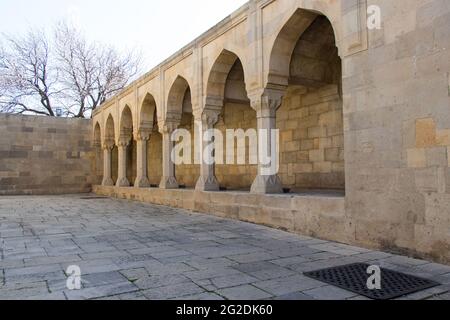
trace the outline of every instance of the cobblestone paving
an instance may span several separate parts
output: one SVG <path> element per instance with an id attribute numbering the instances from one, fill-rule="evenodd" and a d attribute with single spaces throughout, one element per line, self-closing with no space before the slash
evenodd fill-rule
<path id="1" fill-rule="evenodd" d="M 73 195 L 69 196 L 37 197 L 0 197 L 0 299 L 204 299 L 208 300 L 231 299 L 284 299 L 297 300 L 320 299 L 365 299 L 360 296 L 305 277 L 302 272 L 356 262 L 376 263 L 388 268 L 434 279 L 443 284 L 439 287 L 408 296 L 401 299 L 450 299 L 450 267 L 433 263 L 296 235 L 260 226 L 164 207 L 112 199 L 81 199 L 87 196 Z M 83 288 L 77 291 L 69 291 L 66 286 L 67 277 L 65 272 L 70 265 L 78 265 L 82 270 Z"/>

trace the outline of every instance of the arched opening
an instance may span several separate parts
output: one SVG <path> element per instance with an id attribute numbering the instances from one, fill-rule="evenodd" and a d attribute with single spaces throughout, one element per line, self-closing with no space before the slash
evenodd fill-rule
<path id="1" fill-rule="evenodd" d="M 326 17 L 299 10 L 289 21 L 280 34 L 281 39 L 276 42 L 272 53 L 269 79 L 269 84 L 278 81 L 287 81 L 287 89 L 281 106 L 277 112 L 277 127 L 280 131 L 280 169 L 279 173 L 283 186 L 295 192 L 299 192 L 315 190 L 334 190 L 345 191 L 344 138 L 341 59 L 338 54 L 333 27 Z M 278 48 L 279 44 L 284 44 L 284 51 Z"/>
<path id="2" fill-rule="evenodd" d="M 156 115 L 156 103 L 154 98 L 151 94 L 147 94 L 144 99 L 141 110 L 140 115 L 140 128 L 145 129 L 153 129 L 154 123 L 154 118 Z"/>
<path id="3" fill-rule="evenodd" d="M 127 178 L 130 183 L 130 186 L 133 186 L 137 175 L 137 168 L 136 164 L 137 160 L 137 145 L 135 140 L 131 139 L 129 146 L 127 148 Z"/>
<path id="4" fill-rule="evenodd" d="M 101 128 L 99 123 L 97 122 L 94 128 L 94 142 L 93 144 L 95 160 L 94 161 L 94 184 L 98 185 L 101 184 L 103 177 L 103 154 L 101 140 Z"/>
<path id="5" fill-rule="evenodd" d="M 250 129 L 256 129 L 256 112 L 251 108 L 245 85 L 245 79 L 243 66 L 238 56 L 229 51 L 224 50 L 217 59 L 210 74 L 207 89 L 207 104 L 218 105 L 223 105 L 218 121 L 215 125 L 215 129 L 221 130 L 224 139 L 225 159 L 223 159 L 224 164 L 216 164 L 215 169 L 216 178 L 221 188 L 228 190 L 249 190 L 257 174 L 257 166 L 250 163 L 250 139 L 245 137 L 245 148 L 240 148 L 236 137 L 233 143 L 227 144 L 227 129 L 241 129 L 245 132 Z M 245 164 L 238 164 L 238 153 L 245 153 Z M 233 164 L 228 163 L 226 159 L 232 149 L 234 153 L 234 159 Z"/>
<path id="6" fill-rule="evenodd" d="M 152 133 L 148 142 L 148 176 L 151 187 L 158 187 L 163 175 L 162 163 L 163 161 L 163 155 L 162 136 L 159 130 L 159 125 L 158 120 L 155 113 L 155 121 Z"/>
<path id="7" fill-rule="evenodd" d="M 105 128 L 105 144 L 112 145 L 113 147 L 112 151 L 111 152 L 111 177 L 114 185 L 116 183 L 118 175 L 118 151 L 116 143 L 115 132 L 115 125 L 114 120 L 111 114 L 110 114 L 107 119 L 106 125 Z"/>
<path id="8" fill-rule="evenodd" d="M 162 176 L 162 136 L 159 132 L 157 110 L 155 99 L 152 94 L 147 94 L 143 102 L 140 114 L 140 128 L 146 131 L 150 135 L 147 144 L 147 171 L 149 182 L 152 187 L 157 187 L 161 180 Z"/>
<path id="9" fill-rule="evenodd" d="M 136 144 L 133 138 L 133 122 L 132 113 L 130 108 L 127 104 L 121 113 L 120 124 L 120 132 L 119 141 L 124 142 L 128 142 L 125 152 L 126 152 L 126 164 L 125 162 L 126 170 L 126 178 L 128 181 L 127 185 L 133 185 L 136 177 Z"/>
<path id="10" fill-rule="evenodd" d="M 228 143 L 227 138 L 226 130 L 229 129 L 237 130 L 241 129 L 246 133 L 250 133 L 249 129 L 256 129 L 256 112 L 250 105 L 250 101 L 247 95 L 245 84 L 244 70 L 240 59 L 232 53 L 226 52 L 224 56 L 218 59 L 219 64 L 216 66 L 222 70 L 223 88 L 223 108 L 215 128 L 222 132 L 224 139 L 225 159 L 232 151 L 234 154 L 234 159 L 233 164 L 228 163 L 224 158 L 224 164 L 216 164 L 216 176 L 220 186 L 227 190 L 238 190 L 249 191 L 257 173 L 257 165 L 250 162 L 250 146 L 251 140 L 248 135 L 245 138 L 245 148 L 240 147 L 236 137 L 233 143 Z M 238 164 L 238 156 L 240 153 L 245 154 L 245 164 Z M 228 65 L 224 68 L 220 66 Z M 218 87 L 217 85 L 212 87 Z"/>
<path id="11" fill-rule="evenodd" d="M 188 86 L 186 90 L 183 98 L 182 107 L 182 114 L 180 122 L 178 128 L 187 130 L 190 134 L 191 138 L 191 154 L 190 158 L 192 163 L 190 164 L 185 164 L 177 165 L 175 171 L 177 180 L 180 186 L 188 188 L 194 188 L 199 177 L 200 173 L 200 166 L 194 163 L 194 154 L 195 150 L 194 146 L 195 130 L 195 124 L 193 115 L 193 111 L 190 86 Z M 183 150 L 178 156 L 183 157 L 185 150 Z"/>

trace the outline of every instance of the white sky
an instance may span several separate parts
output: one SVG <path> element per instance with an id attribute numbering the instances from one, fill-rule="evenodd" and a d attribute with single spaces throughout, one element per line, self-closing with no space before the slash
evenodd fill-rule
<path id="1" fill-rule="evenodd" d="M 247 0 L 129 0 L 123 1 L 105 0 L 0 0 L 0 32 L 5 32 L 12 35 L 25 32 L 29 27 L 37 27 L 49 29 L 58 21 L 65 19 L 69 19 L 83 30 L 89 39 L 111 44 L 120 49 L 136 48 L 142 51 L 145 62 L 144 72 L 158 64 L 247 2 Z"/>

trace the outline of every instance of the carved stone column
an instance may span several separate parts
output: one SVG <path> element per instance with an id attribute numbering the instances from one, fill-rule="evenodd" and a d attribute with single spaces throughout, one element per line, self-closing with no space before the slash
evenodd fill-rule
<path id="1" fill-rule="evenodd" d="M 150 188 L 150 183 L 148 178 L 147 161 L 147 144 L 150 138 L 150 130 L 141 130 L 135 134 L 136 145 L 137 149 L 136 179 L 134 185 L 137 188 Z"/>
<path id="2" fill-rule="evenodd" d="M 278 165 L 279 163 L 277 145 L 278 141 L 274 141 L 275 135 L 276 123 L 276 112 L 281 104 L 284 90 L 273 90 L 267 89 L 260 95 L 252 95 L 251 100 L 252 108 L 256 110 L 257 114 L 258 144 L 258 174 L 251 188 L 251 193 L 260 194 L 274 194 L 283 192 L 281 181 L 278 175 Z"/>
<path id="3" fill-rule="evenodd" d="M 165 123 L 160 130 L 161 135 L 162 133 L 163 153 L 163 165 L 162 163 L 163 171 L 163 176 L 159 187 L 162 189 L 176 189 L 180 187 L 176 179 L 175 174 L 175 164 L 172 160 L 172 151 L 175 143 L 171 139 L 173 132 L 177 129 L 178 125 L 177 123 Z"/>
<path id="4" fill-rule="evenodd" d="M 112 169 L 111 165 L 112 155 L 112 151 L 114 147 L 114 142 L 108 141 L 104 143 L 103 148 L 104 155 L 103 158 L 104 163 L 103 168 L 103 177 L 102 186 L 114 186 L 114 183 L 112 179 Z"/>
<path id="5" fill-rule="evenodd" d="M 219 184 L 215 175 L 215 163 L 212 163 L 211 159 L 204 159 L 204 150 L 207 143 L 209 144 L 214 143 L 210 140 L 205 142 L 205 132 L 214 129 L 214 125 L 218 122 L 219 117 L 221 108 L 216 108 L 212 110 L 205 110 L 201 116 L 202 117 L 196 117 L 196 121 L 198 128 L 200 151 L 200 158 L 201 162 L 200 167 L 200 177 L 196 185 L 196 191 L 219 191 L 220 189 Z"/>
<path id="6" fill-rule="evenodd" d="M 118 179 L 116 185 L 118 187 L 129 187 L 130 183 L 127 178 L 126 174 L 127 164 L 127 147 L 129 146 L 131 139 L 128 137 L 123 136 L 125 137 L 120 137 L 118 144 Z"/>

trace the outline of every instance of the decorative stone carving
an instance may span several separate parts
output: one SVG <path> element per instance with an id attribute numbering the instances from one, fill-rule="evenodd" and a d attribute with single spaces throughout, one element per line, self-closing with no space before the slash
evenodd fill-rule
<path id="1" fill-rule="evenodd" d="M 276 194 L 283 193 L 283 189 L 282 186 L 281 181 L 278 175 L 265 176 L 263 175 L 258 175 L 255 180 L 251 187 L 251 193 L 258 194 Z"/>
<path id="2" fill-rule="evenodd" d="M 276 112 L 281 105 L 283 97 L 285 93 L 286 87 L 281 87 L 277 86 L 279 87 L 275 89 L 266 89 L 262 92 L 258 91 L 250 95 L 251 106 L 257 113 L 257 118 L 269 117 L 276 118 Z"/>
<path id="3" fill-rule="evenodd" d="M 162 177 L 161 184 L 160 182 L 159 188 L 164 189 L 178 189 L 179 187 L 179 185 L 175 177 L 173 176 L 169 176 L 167 177 Z"/>
<path id="4" fill-rule="evenodd" d="M 212 175 L 208 176 L 200 176 L 199 180 L 197 181 L 196 188 L 194 188 L 198 191 L 219 191 L 220 187 L 216 177 L 214 176 L 216 175 Z"/>

